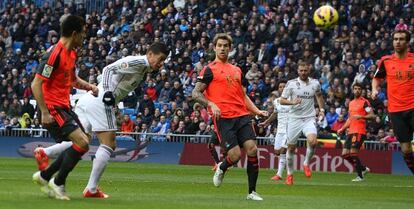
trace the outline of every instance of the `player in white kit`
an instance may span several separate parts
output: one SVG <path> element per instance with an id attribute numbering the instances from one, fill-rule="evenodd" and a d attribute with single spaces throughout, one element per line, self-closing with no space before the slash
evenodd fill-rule
<path id="1" fill-rule="evenodd" d="M 279 157 L 278 164 L 278 168 L 277 173 L 270 179 L 277 181 L 282 180 L 283 174 L 284 169 L 286 164 L 287 138 L 287 130 L 288 116 L 291 106 L 287 105 L 280 105 L 280 98 L 275 98 L 272 103 L 273 103 L 274 109 L 273 113 L 263 122 L 258 125 L 265 128 L 267 126 L 277 118 L 277 132 L 275 138 L 274 144 L 274 148 L 275 154 Z M 280 81 L 278 85 L 278 91 L 279 95 L 281 95 L 286 85 L 286 81 Z"/>
<path id="2" fill-rule="evenodd" d="M 307 146 L 305 160 L 303 164 L 304 173 L 309 179 L 311 176 L 311 171 L 309 167 L 309 162 L 313 156 L 317 142 L 317 136 L 315 103 L 314 100 L 316 98 L 320 111 L 324 111 L 324 102 L 319 81 L 309 77 L 310 71 L 309 66 L 303 62 L 298 65 L 298 78 L 289 80 L 282 94 L 280 101 L 281 105 L 292 105 L 292 109 L 290 110 L 287 129 L 287 140 L 288 148 L 286 157 L 287 161 L 287 172 L 286 185 L 293 185 L 293 159 L 297 141 L 302 132 L 307 137 Z"/>
<path id="3" fill-rule="evenodd" d="M 154 43 L 149 48 L 145 56 L 128 56 L 118 60 L 104 68 L 102 74 L 102 81 L 98 84 L 99 96 L 95 97 L 89 94 L 83 95 L 79 100 L 75 108 L 75 112 L 79 117 L 81 123 L 85 129 L 85 132 L 89 134 L 95 132 L 101 144 L 95 154 L 91 174 L 87 185 L 83 193 L 84 197 L 106 198 L 109 196 L 102 192 L 97 186 L 100 178 L 105 169 L 112 154 L 116 146 L 115 136 L 118 129 L 116 123 L 116 119 L 113 107 L 117 104 L 140 84 L 145 78 L 146 74 L 158 69 L 162 67 L 165 59 L 169 53 L 167 46 L 163 43 Z M 55 153 L 65 149 L 66 146 L 72 146 L 67 144 L 57 144 L 44 149 L 38 149 L 34 152 L 43 152 L 42 154 L 47 156 L 48 153 Z"/>

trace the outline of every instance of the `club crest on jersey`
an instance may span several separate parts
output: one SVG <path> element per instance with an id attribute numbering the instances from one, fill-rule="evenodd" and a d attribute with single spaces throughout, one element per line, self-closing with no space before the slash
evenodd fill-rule
<path id="1" fill-rule="evenodd" d="M 51 66 L 47 64 L 45 64 L 45 65 L 42 72 L 42 76 L 47 77 L 45 78 L 50 78 L 51 75 L 53 70 L 53 66 Z"/>
<path id="2" fill-rule="evenodd" d="M 124 63 L 121 63 L 120 67 L 124 69 L 127 68 L 128 68 L 128 63 L 126 62 L 122 62 Z"/>

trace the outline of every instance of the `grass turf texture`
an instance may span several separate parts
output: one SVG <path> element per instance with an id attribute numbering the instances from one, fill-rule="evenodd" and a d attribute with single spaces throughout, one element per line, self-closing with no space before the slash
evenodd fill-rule
<path id="1" fill-rule="evenodd" d="M 368 174 L 364 182 L 350 182 L 356 175 L 345 173 L 313 173 L 312 179 L 308 179 L 300 172 L 295 172 L 294 186 L 287 186 L 280 182 L 275 183 L 269 179 L 274 173 L 270 170 L 260 170 L 257 190 L 265 200 L 261 202 L 249 201 L 245 200 L 247 193 L 247 179 L 245 169 L 232 169 L 227 173 L 221 188 L 214 188 L 212 181 L 213 173 L 209 167 L 129 163 L 110 163 L 101 181 L 101 188 L 110 195 L 110 199 L 84 199 L 81 194 L 88 180 L 91 165 L 91 161 L 82 161 L 69 176 L 67 184 L 67 191 L 72 201 L 61 201 L 49 198 L 40 191 L 40 187 L 32 183 L 31 176 L 36 170 L 34 159 L 12 158 L 0 158 L 0 209 L 7 209 L 13 208 L 20 209 L 28 208 L 33 209 L 67 209 L 85 208 L 89 209 L 102 208 L 116 209 L 121 208 L 187 208 L 191 209 L 212 208 L 281 208 L 285 209 L 314 208 L 322 209 L 327 208 L 365 208 L 414 208 L 414 176 L 399 176 L 372 174 Z"/>

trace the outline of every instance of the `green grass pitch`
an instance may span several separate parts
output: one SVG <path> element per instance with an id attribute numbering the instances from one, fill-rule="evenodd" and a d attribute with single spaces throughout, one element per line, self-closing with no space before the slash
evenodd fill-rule
<path id="1" fill-rule="evenodd" d="M 192 209 L 213 208 L 253 208 L 257 209 L 268 208 L 298 209 L 305 208 L 331 209 L 336 208 L 368 209 L 393 208 L 414 208 L 414 176 L 399 176 L 372 174 L 368 174 L 364 182 L 355 183 L 350 181 L 355 174 L 341 173 L 313 173 L 312 179 L 306 179 L 302 172 L 296 172 L 293 186 L 286 186 L 282 182 L 274 183 L 270 179 L 274 172 L 270 170 L 260 170 L 257 191 L 265 200 L 261 202 L 245 201 L 247 193 L 247 180 L 245 170 L 236 168 L 230 170 L 226 175 L 223 185 L 219 188 L 215 188 L 212 183 L 213 172 L 207 166 L 188 166 L 130 163 L 110 163 L 101 181 L 101 188 L 110 195 L 110 199 L 82 199 L 82 192 L 87 182 L 91 166 L 91 161 L 82 161 L 69 176 L 67 184 L 67 191 L 72 199 L 71 201 L 61 201 L 49 198 L 40 192 L 39 187 L 31 182 L 31 176 L 35 171 L 35 163 L 33 159 L 14 158 L 0 158 L 0 209 L 73 209 L 82 208 L 89 209 L 106 208 L 110 209 L 131 208 L 149 208 L 153 209 L 162 208 Z"/>

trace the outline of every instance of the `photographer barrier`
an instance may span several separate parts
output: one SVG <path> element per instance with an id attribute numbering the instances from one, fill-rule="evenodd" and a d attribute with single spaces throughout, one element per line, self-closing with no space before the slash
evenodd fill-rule
<path id="1" fill-rule="evenodd" d="M 148 163 L 178 164 L 189 165 L 214 165 L 207 147 L 210 135 L 183 135 L 171 134 L 163 135 L 151 133 L 117 133 L 117 147 L 114 153 L 111 157 L 111 161 L 127 162 Z M 50 138 L 48 132 L 43 129 L 12 129 L 8 130 L 0 129 L 0 157 L 33 157 L 33 152 L 36 147 L 40 146 L 47 147 L 54 144 L 54 140 Z M 365 149 L 361 150 L 361 158 L 365 164 L 369 166 L 373 173 L 377 173 L 411 175 L 403 160 L 401 153 L 395 150 L 399 150 L 398 144 L 393 144 L 386 147 L 379 143 L 375 142 L 365 142 Z M 312 170 L 323 172 L 353 172 L 354 170 L 350 163 L 342 159 L 341 154 L 341 149 L 336 149 L 334 145 L 333 148 L 327 148 L 321 147 L 317 148 L 315 155 L 310 164 Z M 273 138 L 262 138 L 258 137 L 258 155 L 261 168 L 273 169 L 277 167 L 278 159 L 273 152 Z M 301 171 L 305 153 L 305 147 L 306 141 L 301 139 L 294 160 L 294 168 Z M 89 151 L 83 157 L 84 160 L 92 160 L 99 145 L 96 139 L 93 139 Z M 320 145 L 331 147 L 337 140 L 323 140 L 322 138 Z M 246 167 L 246 162 L 244 154 L 242 158 L 238 163 L 238 167 Z M 220 154 L 222 151 L 220 147 L 216 145 L 216 149 Z"/>

